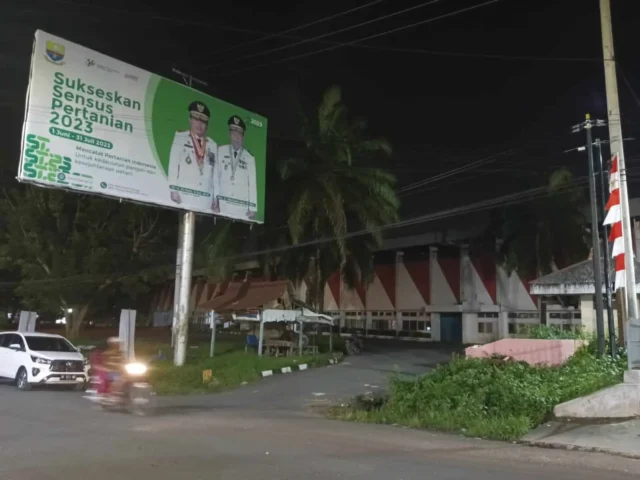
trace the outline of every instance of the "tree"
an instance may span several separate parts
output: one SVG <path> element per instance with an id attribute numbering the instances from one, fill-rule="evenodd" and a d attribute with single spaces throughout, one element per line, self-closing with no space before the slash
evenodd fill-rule
<path id="1" fill-rule="evenodd" d="M 194 250 L 194 267 L 204 267 L 207 276 L 213 281 L 220 282 L 230 279 L 234 271 L 236 264 L 241 262 L 242 248 L 245 244 L 246 236 L 248 229 L 246 225 L 241 223 L 236 223 L 218 217 L 215 228 L 209 230 L 196 246 Z"/>
<path id="2" fill-rule="evenodd" d="M 9 267 L 7 268 L 0 268 L 0 277 L 2 281 L 0 284 L 0 329 L 5 328 L 8 322 L 8 317 L 15 321 L 16 315 L 20 308 L 20 300 L 16 292 L 16 288 L 20 278 L 20 274 L 18 269 Z"/>
<path id="3" fill-rule="evenodd" d="M 549 178 L 547 188 L 544 196 L 532 202 L 504 208 L 498 236 L 504 240 L 500 254 L 503 262 L 508 271 L 517 270 L 521 275 L 538 277 L 551 272 L 555 264 L 568 265 L 584 259 L 589 251 L 586 238 L 587 214 L 587 202 L 583 192 L 576 184 L 570 172 L 563 168 L 552 173 Z"/>
<path id="4" fill-rule="evenodd" d="M 67 320 L 67 335 L 76 337 L 90 309 L 111 296 L 134 299 L 147 290 L 149 284 L 159 278 L 165 278 L 175 260 L 175 228 L 170 227 L 164 210 L 89 196 L 33 187 L 5 192 L 0 208 L 7 221 L 7 227 L 0 241 L 0 266 L 18 268 L 21 276 L 17 290 L 22 302 L 32 310 L 47 309 L 69 312 Z"/>
<path id="5" fill-rule="evenodd" d="M 395 177 L 374 165 L 377 160 L 390 157 L 391 148 L 387 140 L 370 137 L 367 132 L 367 123 L 363 118 L 350 118 L 339 87 L 333 86 L 326 91 L 314 115 L 304 118 L 301 136 L 305 147 L 299 155 L 281 161 L 278 167 L 282 184 L 279 188 L 287 194 L 287 223 L 290 240 L 297 248 L 291 249 L 282 255 L 281 267 L 284 274 L 296 283 L 306 279 L 308 287 L 307 302 L 322 310 L 323 286 L 333 272 L 340 271 L 347 287 L 352 288 L 359 282 L 368 283 L 373 277 L 373 251 L 382 244 L 382 227 L 398 220 L 399 202 L 394 189 Z M 355 236 L 349 234 L 360 231 L 365 233 Z"/>

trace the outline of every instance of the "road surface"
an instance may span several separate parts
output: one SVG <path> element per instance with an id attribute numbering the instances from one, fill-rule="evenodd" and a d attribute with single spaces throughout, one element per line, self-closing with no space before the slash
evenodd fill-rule
<path id="1" fill-rule="evenodd" d="M 157 415 L 149 418 L 96 411 L 76 392 L 41 390 L 21 392 L 8 385 L 0 385 L 0 480 L 50 479 L 81 480 L 126 479 L 153 480 L 172 479 L 294 479 L 441 480 L 536 480 L 543 478 L 558 480 L 617 480 L 639 478 L 640 462 L 598 454 L 538 449 L 385 426 L 352 424 L 327 420 L 316 415 L 309 406 L 323 397 L 338 398 L 374 387 L 381 388 L 389 369 L 416 373 L 441 360 L 442 351 L 397 353 L 384 352 L 351 360 L 348 364 L 272 378 L 221 395 L 163 398 Z"/>

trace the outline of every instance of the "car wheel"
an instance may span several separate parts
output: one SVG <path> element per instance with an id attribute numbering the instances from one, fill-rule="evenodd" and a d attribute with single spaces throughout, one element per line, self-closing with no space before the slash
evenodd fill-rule
<path id="1" fill-rule="evenodd" d="M 28 381 L 28 375 L 27 370 L 23 367 L 21 367 L 18 372 L 16 376 L 16 385 L 19 389 L 24 391 L 32 389 L 31 388 L 31 386 Z"/>

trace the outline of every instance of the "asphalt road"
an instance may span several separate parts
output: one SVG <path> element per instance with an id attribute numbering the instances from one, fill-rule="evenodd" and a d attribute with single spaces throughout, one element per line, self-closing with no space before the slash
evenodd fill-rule
<path id="1" fill-rule="evenodd" d="M 329 479 L 410 480 L 414 479 L 537 480 L 541 478 L 593 480 L 612 480 L 638 478 L 640 462 L 597 454 L 538 449 L 384 426 L 351 424 L 326 420 L 313 413 L 308 406 L 330 398 L 332 402 L 359 392 L 383 387 L 389 370 L 415 374 L 447 358 L 447 352 L 420 349 L 397 353 L 381 351 L 333 367 L 270 378 L 221 395 L 163 398 L 156 416 L 148 418 L 96 411 L 76 392 L 41 390 L 21 393 L 10 386 L 0 386 L 0 480 L 44 479 L 126 479 L 155 480 L 180 478 L 193 479 Z"/>

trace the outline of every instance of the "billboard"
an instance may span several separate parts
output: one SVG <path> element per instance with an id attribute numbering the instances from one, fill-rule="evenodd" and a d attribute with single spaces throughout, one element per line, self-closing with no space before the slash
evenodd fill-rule
<path id="1" fill-rule="evenodd" d="M 174 81 L 166 79 L 39 30 L 35 34 L 18 180 L 44 186 L 60 188 L 88 194 L 96 194 L 258 223 L 264 223 L 267 125 L 266 118 L 207 95 Z"/>

